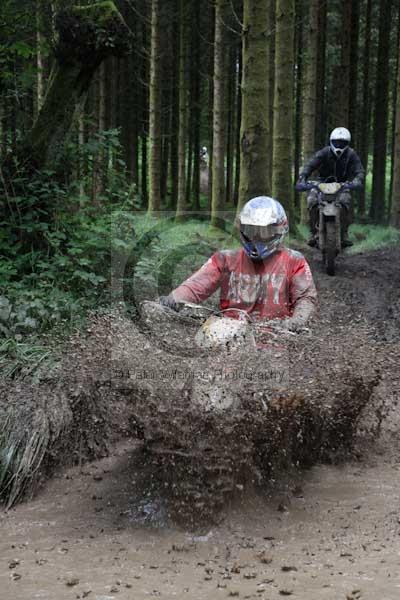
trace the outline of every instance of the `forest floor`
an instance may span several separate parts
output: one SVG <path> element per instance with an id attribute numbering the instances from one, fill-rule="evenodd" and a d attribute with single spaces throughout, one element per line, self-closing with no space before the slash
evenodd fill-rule
<path id="1" fill-rule="evenodd" d="M 148 493 L 146 468 L 142 466 L 138 446 L 133 442 L 119 443 L 111 457 L 64 471 L 40 490 L 34 499 L 0 515 L 0 597 L 15 600 L 92 598 L 96 600 L 141 600 L 149 597 L 203 599 L 233 597 L 272 600 L 284 597 L 312 600 L 330 599 L 397 600 L 400 596 L 400 476 L 400 414 L 393 394 L 380 437 L 374 443 L 361 440 L 355 457 L 338 466 L 322 465 L 283 479 L 265 489 L 249 489 L 227 505 L 220 523 L 195 531 L 179 528 L 168 519 L 162 497 Z M 369 348 L 360 347 L 360 353 L 367 352 L 386 368 L 386 384 L 392 391 L 398 389 L 398 373 L 400 306 L 400 250 L 387 248 L 372 253 L 341 258 L 337 276 L 331 279 L 323 273 L 316 253 L 309 256 L 320 295 L 320 321 L 343 335 L 343 353 L 354 352 L 358 340 L 346 343 L 346 330 L 351 329 L 353 338 L 359 322 L 361 341 L 366 322 L 372 334 Z"/>

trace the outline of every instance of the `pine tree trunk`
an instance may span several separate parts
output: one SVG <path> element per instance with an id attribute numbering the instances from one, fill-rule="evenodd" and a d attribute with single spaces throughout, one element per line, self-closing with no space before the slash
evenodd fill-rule
<path id="1" fill-rule="evenodd" d="M 232 203 L 233 191 L 233 178 L 234 156 L 234 151 L 235 99 L 235 87 L 236 65 L 236 52 L 235 46 L 231 45 L 229 53 L 228 81 L 227 100 L 227 128 L 226 151 L 226 180 L 225 203 Z"/>
<path id="2" fill-rule="evenodd" d="M 370 56 L 371 34 L 371 20 L 372 0 L 367 0 L 365 23 L 363 73 L 363 80 L 362 103 L 360 123 L 361 123 L 360 136 L 360 157 L 363 165 L 366 170 L 368 169 L 368 159 L 369 151 L 371 106 L 370 95 Z M 364 221 L 366 206 L 366 186 L 359 192 L 358 201 L 358 218 Z"/>
<path id="3" fill-rule="evenodd" d="M 388 66 L 390 46 L 390 35 L 389 35 L 391 19 L 391 0 L 380 0 L 379 38 L 378 55 L 376 78 L 375 105 L 374 134 L 373 173 L 371 206 L 370 207 L 370 218 L 376 223 L 381 223 L 384 219 L 385 211 L 386 189 L 386 163 L 387 141 L 388 111 L 388 99 L 389 71 Z"/>
<path id="4" fill-rule="evenodd" d="M 98 199 L 104 191 L 106 170 L 104 150 L 103 146 L 99 146 L 94 158 L 93 171 L 93 178 L 92 199 L 96 205 L 98 203 Z M 98 131 L 100 134 L 107 129 L 106 114 L 106 108 L 107 104 L 106 100 L 107 94 L 107 89 L 106 62 L 103 62 L 100 66 L 98 76 L 98 111 L 97 115 L 98 119 Z"/>
<path id="5" fill-rule="evenodd" d="M 180 221 L 184 220 L 186 208 L 186 158 L 188 130 L 188 96 L 187 49 L 188 43 L 187 10 L 187 3 L 183 0 L 179 0 L 180 29 L 179 68 L 179 120 L 178 143 L 178 194 L 176 212 L 176 220 Z"/>
<path id="6" fill-rule="evenodd" d="M 149 113 L 149 85 L 148 87 L 149 78 L 148 61 L 143 57 L 141 68 L 142 89 L 141 90 L 141 133 L 140 137 L 141 155 L 140 153 L 141 159 L 140 166 L 141 174 L 140 178 L 141 182 L 140 190 L 141 196 L 141 202 L 142 208 L 147 209 L 148 205 L 148 139 L 149 123 L 148 119 Z M 142 47 L 146 49 L 148 46 L 149 32 L 147 27 L 145 24 L 142 28 Z M 144 18 L 148 20 L 147 9 L 147 3 L 143 6 L 144 14 Z"/>
<path id="7" fill-rule="evenodd" d="M 304 37 L 303 0 L 295 0 L 295 9 L 296 13 L 295 18 L 296 22 L 295 35 L 295 59 L 296 65 L 294 78 L 295 84 L 295 98 L 294 143 L 294 178 L 297 182 L 302 158 L 302 124 L 303 120 L 302 115 L 303 100 L 302 95 L 303 91 L 304 69 L 304 54 L 303 49 L 304 43 Z M 301 199 L 300 194 L 294 191 L 294 205 L 296 213 L 298 215 Z"/>
<path id="8" fill-rule="evenodd" d="M 303 122 L 302 139 L 302 155 L 304 161 L 308 161 L 315 151 L 316 108 L 317 61 L 318 43 L 318 18 L 319 0 L 310 0 L 309 5 L 309 10 L 308 27 L 306 31 L 306 52 L 304 68 Z"/>
<path id="9" fill-rule="evenodd" d="M 360 8 L 360 0 L 351 0 L 351 27 L 350 50 L 349 92 L 349 128 L 351 133 L 354 146 L 357 146 L 356 142 L 358 141 L 358 117 L 359 113 L 358 96 L 358 79 L 359 67 L 358 54 L 359 32 Z"/>
<path id="10" fill-rule="evenodd" d="M 171 146 L 171 120 L 170 116 L 171 112 L 172 96 L 170 87 L 171 77 L 171 66 L 169 63 L 165 69 L 164 81 L 163 85 L 162 118 L 162 149 L 161 172 L 161 200 L 163 205 L 165 205 L 168 193 L 168 183 L 169 161 Z M 166 41 L 164 37 L 164 42 Z"/>
<path id="11" fill-rule="evenodd" d="M 294 89 L 293 73 L 294 57 L 294 0 L 277 0 L 276 9 L 276 36 L 274 114 L 274 131 L 272 188 L 274 197 L 283 204 L 287 211 L 292 228 L 294 227 L 293 188 L 292 172 L 291 168 L 293 163 L 293 123 Z"/>
<path id="12" fill-rule="evenodd" d="M 397 73 L 396 106 L 395 129 L 393 159 L 393 172 L 390 221 L 392 226 L 400 229 L 400 34 L 398 37 L 398 50 Z"/>
<path id="13" fill-rule="evenodd" d="M 241 158 L 240 173 L 239 210 L 251 198 L 260 195 L 266 195 L 270 194 L 269 185 L 270 175 L 267 170 L 270 149 L 269 122 L 268 115 L 269 107 L 268 81 L 266 77 L 266 66 L 268 59 L 268 39 L 269 23 L 268 4 L 262 0 L 244 0 L 243 13 L 244 28 L 243 33 L 242 115 L 241 128 Z M 293 47 L 291 55 L 293 67 Z M 291 41 L 293 46 L 293 27 Z"/>
<path id="14" fill-rule="evenodd" d="M 400 42 L 400 10 L 397 26 L 396 45 L 397 53 L 396 62 L 393 74 L 391 78 L 393 85 L 391 92 L 391 119 L 390 117 L 391 125 L 391 141 L 390 139 L 391 155 L 390 181 L 388 197 L 389 197 L 388 204 L 388 218 L 390 223 L 391 218 L 393 199 L 394 171 L 396 146 L 396 115 L 398 96 L 398 81 L 400 64 L 399 59 L 399 54 L 398 50 Z"/>
<path id="15" fill-rule="evenodd" d="M 211 226 L 223 228 L 223 222 L 220 214 L 224 207 L 225 203 L 225 148 L 226 126 L 225 112 L 226 78 L 226 66 L 225 29 L 224 22 L 227 4 L 226 0 L 216 0 L 215 9 L 215 27 L 214 50 L 214 78 L 213 127 L 213 148 L 212 173 Z"/>
<path id="16" fill-rule="evenodd" d="M 352 0 L 341 0 L 342 6 L 342 23 L 340 30 L 342 35 L 341 44 L 341 62 L 340 66 L 336 71 L 336 84 L 335 89 L 340 91 L 336 96 L 335 100 L 336 106 L 336 126 L 349 127 L 349 106 L 350 96 L 349 92 L 350 86 L 350 58 L 351 52 Z"/>
<path id="17" fill-rule="evenodd" d="M 316 86 L 316 122 L 315 141 L 316 147 L 321 147 L 325 145 L 326 139 L 326 133 L 325 98 L 325 94 L 326 48 L 326 37 L 327 15 L 327 0 L 321 0 L 318 9 L 318 46 L 317 63 Z"/>
<path id="18" fill-rule="evenodd" d="M 152 0 L 151 9 L 151 45 L 150 68 L 149 123 L 149 195 L 148 208 L 149 214 L 154 215 L 160 210 L 161 204 L 161 169 L 162 147 L 161 122 L 162 90 L 161 47 L 161 39 L 160 0 Z"/>
<path id="19" fill-rule="evenodd" d="M 214 80 L 214 49 L 215 27 L 215 2 L 209 2 L 209 12 L 208 16 L 209 20 L 209 38 L 208 75 L 208 124 L 210 133 L 208 153 L 209 155 L 208 182 L 208 209 L 211 214 L 212 185 L 213 169 L 213 143 L 214 137 L 213 126 L 214 86 L 213 84 Z"/>
<path id="20" fill-rule="evenodd" d="M 78 173 L 79 189 L 79 194 L 80 200 L 84 198 L 85 191 L 84 186 L 84 181 L 86 174 L 86 166 L 82 151 L 83 147 L 85 143 L 85 110 L 84 107 L 80 116 L 79 115 L 78 126 L 78 145 L 80 150 L 79 155 Z"/>
<path id="21" fill-rule="evenodd" d="M 107 81 L 106 64 L 107 63 L 103 62 L 100 67 L 99 72 L 99 89 L 98 122 L 98 131 L 101 133 L 107 129 L 106 112 L 107 103 L 106 99 L 107 95 Z"/>
<path id="22" fill-rule="evenodd" d="M 118 118 L 118 105 L 119 97 L 118 82 L 119 76 L 118 72 L 119 66 L 119 61 L 114 57 L 110 57 L 106 63 L 107 83 L 107 129 L 116 129 Z"/>
<path id="23" fill-rule="evenodd" d="M 267 35 L 267 51 L 266 74 L 268 89 L 268 147 L 269 145 L 268 159 L 266 164 L 268 184 L 268 193 L 272 193 L 272 177 L 273 145 L 274 110 L 275 78 L 275 42 L 276 0 L 267 0 L 268 4 L 267 7 L 269 16 L 268 20 Z"/>
<path id="24" fill-rule="evenodd" d="M 241 92 L 242 70 L 242 52 L 240 46 L 237 51 L 237 56 L 236 60 L 238 65 L 236 85 L 236 120 L 235 150 L 235 176 L 234 183 L 233 202 L 234 206 L 238 205 L 239 198 L 240 178 L 240 153 L 241 155 L 240 140 L 241 117 L 242 111 L 242 96 Z"/>
<path id="25" fill-rule="evenodd" d="M 306 52 L 304 70 L 304 83 L 302 133 L 302 155 L 303 163 L 307 162 L 315 151 L 316 110 L 317 88 L 317 66 L 318 44 L 318 22 L 319 0 L 310 0 L 309 5 L 308 27 L 306 31 Z M 307 224 L 308 220 L 308 213 L 305 193 L 301 196 L 301 224 Z"/>
<path id="26" fill-rule="evenodd" d="M 171 195 L 170 208 L 176 210 L 178 194 L 178 180 L 179 176 L 178 163 L 178 145 L 179 123 L 179 37 L 176 32 L 178 31 L 179 23 L 177 16 L 173 19 L 172 32 L 172 51 L 173 55 L 172 66 L 172 92 L 171 115 L 171 139 L 170 162 Z M 178 4 L 179 0 L 175 0 L 174 6 L 176 15 L 178 14 Z"/>
<path id="27" fill-rule="evenodd" d="M 201 20 L 201 2 L 195 2 L 193 8 L 193 58 L 192 62 L 193 64 L 192 103 L 193 125 L 192 137 L 193 141 L 193 169 L 191 186 L 192 204 L 192 208 L 196 211 L 200 209 L 200 131 L 202 114 L 200 77 L 201 65 L 201 38 L 200 34 Z"/>
<path id="28" fill-rule="evenodd" d="M 36 55 L 37 77 L 36 93 L 35 112 L 35 119 L 41 109 L 43 104 L 44 96 L 44 62 L 42 52 L 43 37 L 40 28 L 40 4 L 38 0 L 37 0 L 36 7 L 36 24 L 37 28 L 36 35 Z"/>

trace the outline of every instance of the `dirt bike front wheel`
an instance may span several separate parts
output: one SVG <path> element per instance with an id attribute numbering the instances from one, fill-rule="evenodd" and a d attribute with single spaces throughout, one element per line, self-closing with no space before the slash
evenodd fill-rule
<path id="1" fill-rule="evenodd" d="M 337 253 L 336 250 L 336 225 L 335 221 L 325 221 L 326 237 L 325 260 L 326 273 L 331 276 L 335 276 L 335 261 Z"/>

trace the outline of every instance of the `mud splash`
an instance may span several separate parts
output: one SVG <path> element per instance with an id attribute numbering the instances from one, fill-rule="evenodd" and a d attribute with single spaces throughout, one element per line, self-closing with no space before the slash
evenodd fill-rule
<path id="1" fill-rule="evenodd" d="M 183 520 L 214 518 L 229 496 L 239 493 L 246 484 L 267 480 L 281 471 L 311 465 L 321 461 L 334 461 L 354 451 L 354 443 L 375 438 L 389 406 L 393 405 L 398 377 L 395 366 L 399 353 L 397 341 L 382 339 L 381 331 L 385 321 L 365 308 L 365 268 L 371 257 L 350 258 L 336 279 L 317 276 L 321 297 L 321 313 L 308 334 L 299 335 L 260 358 L 239 353 L 229 356 L 200 352 L 189 344 L 198 326 L 188 322 L 153 338 L 143 323 L 138 325 L 118 314 L 94 317 L 89 329 L 71 340 L 56 377 L 50 375 L 34 387 L 27 381 L 11 386 L 4 384 L 5 394 L 0 402 L 0 411 L 7 416 L 10 406 L 18 407 L 14 421 L 33 423 L 38 410 L 46 412 L 52 401 L 62 427 L 48 422 L 48 441 L 40 463 L 26 482 L 29 486 L 61 465 L 85 461 L 106 454 L 115 439 L 128 436 L 141 439 L 154 486 L 170 499 L 169 510 Z M 393 295 L 395 278 L 388 268 L 397 258 L 378 255 L 374 260 L 382 291 L 382 309 Z M 266 371 L 274 358 L 289 371 L 289 378 L 258 381 L 255 377 L 215 378 L 214 373 Z M 217 390 L 222 410 L 210 410 L 207 401 Z M 391 328 L 399 322 L 392 310 Z M 25 421 L 19 418 L 21 412 L 29 416 Z M 190 375 L 172 377 L 170 373 Z M 186 339 L 187 351 L 181 351 Z"/>

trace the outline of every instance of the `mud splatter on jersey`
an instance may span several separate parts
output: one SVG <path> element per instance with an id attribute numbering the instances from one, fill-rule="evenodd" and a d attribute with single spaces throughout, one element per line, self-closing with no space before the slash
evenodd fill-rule
<path id="1" fill-rule="evenodd" d="M 301 312 L 311 314 L 315 309 L 317 302 L 317 294 L 309 265 L 301 253 L 283 248 L 260 263 L 250 260 L 243 250 L 217 252 L 195 273 L 172 292 L 176 301 L 200 303 L 220 288 L 220 310 L 240 309 L 261 319 L 283 318 L 296 315 Z M 228 316 L 237 317 L 237 313 L 233 312 Z"/>

